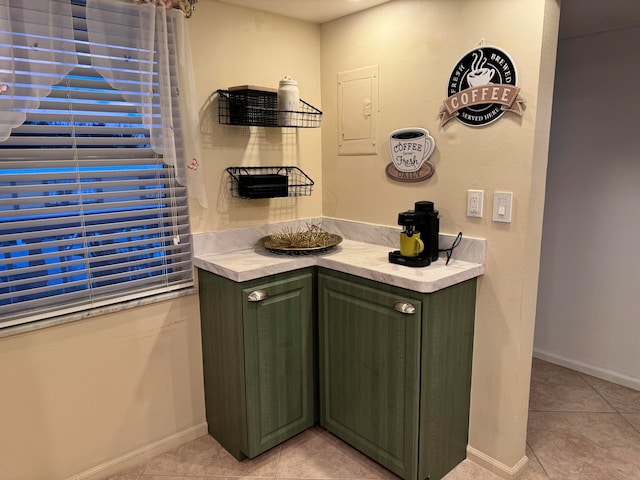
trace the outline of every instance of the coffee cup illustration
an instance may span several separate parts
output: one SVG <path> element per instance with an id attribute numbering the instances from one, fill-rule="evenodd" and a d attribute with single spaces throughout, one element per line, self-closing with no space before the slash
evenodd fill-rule
<path id="1" fill-rule="evenodd" d="M 419 170 L 425 161 L 430 157 L 434 150 L 435 146 L 435 142 L 426 129 L 418 128 L 405 128 L 391 132 L 390 137 L 390 151 L 393 164 L 399 172 L 413 172 Z"/>
<path id="2" fill-rule="evenodd" d="M 471 68 L 467 76 L 467 82 L 471 88 L 487 84 L 491 81 L 496 72 L 493 68 L 489 68 L 485 66 L 487 63 L 487 58 L 484 57 L 482 50 L 477 50 L 479 51 L 472 54 L 474 59 L 471 65 Z"/>
<path id="3" fill-rule="evenodd" d="M 470 71 L 467 77 L 467 82 L 471 87 L 475 87 L 487 84 L 490 82 L 495 74 L 495 70 L 494 69 L 483 67 L 485 68 L 479 68 L 475 70 Z"/>

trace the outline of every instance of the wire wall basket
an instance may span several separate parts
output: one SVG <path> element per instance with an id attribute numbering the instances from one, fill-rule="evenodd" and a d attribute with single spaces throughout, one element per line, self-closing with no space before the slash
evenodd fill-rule
<path id="1" fill-rule="evenodd" d="M 277 103 L 277 92 L 266 90 L 241 89 L 239 90 L 217 90 L 219 100 L 218 111 L 218 120 L 220 124 L 231 125 L 278 127 L 309 128 L 316 128 L 321 126 L 322 112 L 303 100 L 299 100 L 297 111 L 279 111 Z"/>
<path id="2" fill-rule="evenodd" d="M 229 184 L 232 197 L 255 199 L 264 198 L 310 196 L 315 182 L 296 166 L 270 166 L 268 167 L 228 167 L 226 170 L 229 175 Z"/>

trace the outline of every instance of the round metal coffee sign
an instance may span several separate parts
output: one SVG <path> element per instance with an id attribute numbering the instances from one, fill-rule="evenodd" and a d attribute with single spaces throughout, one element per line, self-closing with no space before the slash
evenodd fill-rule
<path id="1" fill-rule="evenodd" d="M 484 126 L 496 121 L 505 113 L 509 111 L 521 115 L 523 101 L 518 95 L 520 89 L 516 86 L 517 80 L 517 75 L 514 63 L 507 53 L 498 48 L 490 46 L 482 46 L 467 53 L 456 64 L 451 74 L 447 87 L 448 97 L 445 101 L 440 113 L 443 125 L 454 118 L 466 125 L 474 127 Z"/>

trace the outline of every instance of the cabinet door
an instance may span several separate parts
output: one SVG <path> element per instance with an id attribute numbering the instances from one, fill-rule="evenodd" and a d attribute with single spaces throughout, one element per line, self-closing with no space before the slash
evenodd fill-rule
<path id="1" fill-rule="evenodd" d="M 313 425 L 314 420 L 313 329 L 313 273 L 308 272 L 263 284 L 256 287 L 243 289 L 244 338 L 248 440 L 248 456 L 253 457 Z"/>
<path id="2" fill-rule="evenodd" d="M 239 284 L 228 279 L 201 269 L 198 273 L 205 402 L 208 433 L 238 460 L 246 459 L 247 442 L 244 351 L 244 340 L 241 296 L 242 292 Z"/>
<path id="3" fill-rule="evenodd" d="M 421 302 L 376 287 L 370 282 L 360 285 L 353 280 L 322 273 L 318 276 L 319 288 L 320 404 L 321 425 L 405 479 L 415 479 L 417 474 L 418 452 L 420 331 L 421 327 Z M 415 313 L 402 313 L 393 307 L 397 304 L 412 304 Z"/>

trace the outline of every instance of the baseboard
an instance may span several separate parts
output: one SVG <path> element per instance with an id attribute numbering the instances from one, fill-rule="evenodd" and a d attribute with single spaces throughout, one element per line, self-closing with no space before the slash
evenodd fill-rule
<path id="1" fill-rule="evenodd" d="M 640 391 L 640 379 L 631 377 L 609 370 L 593 366 L 542 350 L 534 348 L 533 357 L 555 364 L 608 381 Z"/>
<path id="2" fill-rule="evenodd" d="M 478 450 L 470 446 L 467 446 L 467 458 L 471 461 L 492 472 L 502 478 L 509 480 L 514 480 L 520 477 L 526 469 L 528 458 L 525 454 L 512 468 L 506 465 Z"/>
<path id="3" fill-rule="evenodd" d="M 155 442 L 114 458 L 80 473 L 67 478 L 66 480 L 97 480 L 109 477 L 129 468 L 133 467 L 169 450 L 201 436 L 207 433 L 207 423 L 204 422 L 200 424 L 181 431 Z"/>

